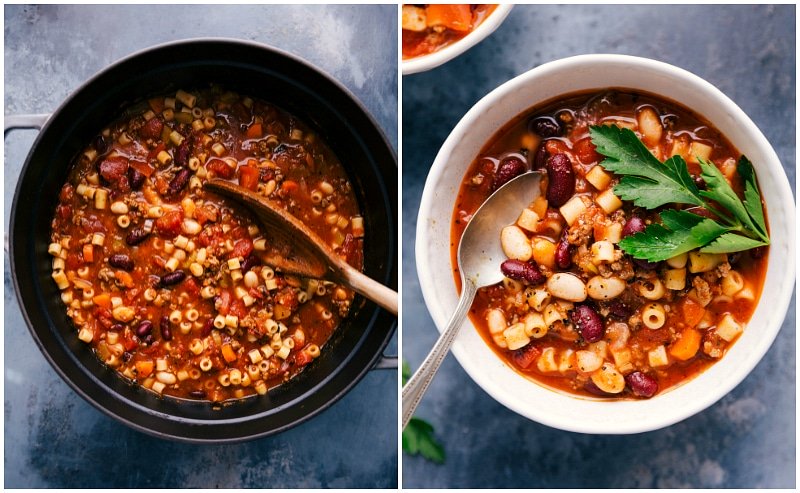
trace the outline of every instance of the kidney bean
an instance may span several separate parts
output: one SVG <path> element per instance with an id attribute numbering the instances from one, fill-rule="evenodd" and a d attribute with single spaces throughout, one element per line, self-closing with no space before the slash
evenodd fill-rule
<path id="1" fill-rule="evenodd" d="M 559 207 L 565 204 L 572 196 L 575 190 L 575 184 L 576 180 L 569 157 L 563 153 L 559 153 L 549 157 L 546 162 L 548 177 L 548 183 L 546 195 L 550 206 Z"/>
<path id="2" fill-rule="evenodd" d="M 695 184 L 699 190 L 705 190 L 706 188 L 706 184 L 702 176 L 698 175 L 697 176 L 693 176 L 693 180 Z"/>
<path id="3" fill-rule="evenodd" d="M 590 393 L 598 396 L 605 397 L 609 397 L 615 395 L 606 392 L 602 390 L 590 379 L 584 384 L 584 389 Z"/>
<path id="4" fill-rule="evenodd" d="M 624 302 L 618 299 L 616 299 L 607 304 L 611 315 L 623 320 L 627 320 L 633 313 L 633 309 Z"/>
<path id="5" fill-rule="evenodd" d="M 253 255 L 248 255 L 244 260 L 241 266 L 241 270 L 243 274 L 247 272 L 254 267 L 260 264 L 260 260 L 257 256 Z"/>
<path id="6" fill-rule="evenodd" d="M 128 172 L 128 176 L 129 184 L 132 190 L 139 190 L 144 183 L 146 177 L 144 174 L 132 167 L 129 167 Z"/>
<path id="7" fill-rule="evenodd" d="M 129 166 L 127 158 L 120 156 L 106 158 L 98 164 L 98 171 L 102 178 L 108 183 L 115 183 L 119 181 L 121 177 L 126 175 Z"/>
<path id="8" fill-rule="evenodd" d="M 555 256 L 556 265 L 562 269 L 568 269 L 572 264 L 572 260 L 573 246 L 567 241 L 567 233 L 566 229 L 562 234 L 560 239 L 556 247 Z"/>
<path id="9" fill-rule="evenodd" d="M 191 175 L 191 171 L 188 169 L 181 169 L 170 182 L 167 191 L 167 195 L 175 195 L 179 193 L 187 184 Z"/>
<path id="10" fill-rule="evenodd" d="M 136 335 L 141 338 L 143 338 L 150 334 L 152 330 L 152 322 L 149 320 L 143 320 L 139 325 L 136 330 Z"/>
<path id="11" fill-rule="evenodd" d="M 149 345 L 150 345 L 155 341 L 154 337 L 152 333 L 149 333 L 143 340 L 144 344 Z"/>
<path id="12" fill-rule="evenodd" d="M 160 329 L 162 338 L 166 341 L 170 341 L 172 339 L 172 335 L 171 331 L 169 318 L 167 315 L 163 315 L 160 320 Z"/>
<path id="13" fill-rule="evenodd" d="M 213 327 L 214 318 L 210 318 L 206 320 L 201 329 L 200 334 L 202 337 L 206 337 L 210 334 Z"/>
<path id="14" fill-rule="evenodd" d="M 640 268 L 646 270 L 654 270 L 658 268 L 661 264 L 661 262 L 651 262 L 647 260 L 633 258 L 633 263 Z"/>
<path id="15" fill-rule="evenodd" d="M 589 343 L 596 342 L 602 339 L 605 331 L 605 328 L 601 319 L 597 312 L 591 306 L 584 304 L 576 304 L 571 316 L 572 321 L 585 341 Z"/>
<path id="16" fill-rule="evenodd" d="M 131 352 L 127 351 L 124 351 L 122 355 L 122 361 L 127 363 L 128 362 L 130 361 L 133 355 Z"/>
<path id="17" fill-rule="evenodd" d="M 546 277 L 538 270 L 538 268 L 534 262 L 525 262 L 514 259 L 508 259 L 501 264 L 501 270 L 505 276 L 515 280 L 522 281 L 532 284 L 540 284 L 546 281 Z"/>
<path id="18" fill-rule="evenodd" d="M 96 137 L 94 141 L 94 145 L 95 149 L 99 155 L 105 154 L 109 148 L 109 143 L 104 136 L 101 134 Z"/>
<path id="19" fill-rule="evenodd" d="M 549 155 L 545 145 L 546 143 L 544 140 L 540 145 L 534 157 L 533 164 L 533 168 L 537 170 L 546 168 L 546 163 Z"/>
<path id="20" fill-rule="evenodd" d="M 126 237 L 126 243 L 131 246 L 137 245 L 146 239 L 149 235 L 151 234 L 142 228 L 136 228 L 131 230 Z"/>
<path id="21" fill-rule="evenodd" d="M 639 371 L 634 371 L 624 377 L 627 384 L 636 396 L 650 398 L 658 392 L 658 383 L 654 378 Z"/>
<path id="22" fill-rule="evenodd" d="M 127 271 L 133 270 L 134 264 L 132 260 L 128 255 L 124 254 L 115 254 L 110 256 L 108 261 L 111 266 L 120 269 Z"/>
<path id="23" fill-rule="evenodd" d="M 493 190 L 496 190 L 515 177 L 525 172 L 526 166 L 524 162 L 519 158 L 515 156 L 508 156 L 501 161 L 495 174 L 493 182 Z"/>
<path id="24" fill-rule="evenodd" d="M 204 390 L 194 390 L 189 392 L 189 394 L 191 397 L 200 399 L 205 398 L 207 394 Z"/>
<path id="25" fill-rule="evenodd" d="M 548 116 L 541 116 L 532 119 L 529 123 L 529 129 L 533 132 L 545 138 L 560 136 L 563 132 L 563 128 L 559 121 L 552 117 Z"/>
<path id="26" fill-rule="evenodd" d="M 174 160 L 177 165 L 182 166 L 187 166 L 191 151 L 192 138 L 191 136 L 184 139 L 180 145 L 176 149 L 174 155 Z"/>
<path id="27" fill-rule="evenodd" d="M 622 230 L 622 238 L 638 233 L 645 231 L 646 227 L 645 221 L 641 218 L 637 216 L 631 216 L 627 221 L 625 225 Z"/>
<path id="28" fill-rule="evenodd" d="M 179 283 L 185 279 L 186 275 L 183 270 L 177 270 L 161 277 L 160 282 L 160 286 L 171 286 Z"/>

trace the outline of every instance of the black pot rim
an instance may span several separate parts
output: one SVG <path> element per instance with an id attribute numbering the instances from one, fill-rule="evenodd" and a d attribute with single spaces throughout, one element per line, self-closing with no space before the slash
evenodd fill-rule
<path id="1" fill-rule="evenodd" d="M 396 167 L 396 153 L 381 128 L 359 100 L 344 85 L 316 66 L 298 56 L 262 43 L 230 38 L 205 37 L 179 40 L 156 45 L 137 51 L 110 64 L 85 81 L 65 98 L 40 130 L 20 171 L 12 203 L 9 227 L 9 256 L 12 281 L 21 311 L 30 332 L 39 349 L 53 369 L 76 393 L 103 413 L 132 428 L 150 435 L 182 442 L 197 443 L 234 443 L 276 434 L 298 425 L 321 413 L 340 399 L 359 382 L 381 357 L 396 329 L 397 321 L 393 321 L 374 351 L 359 367 L 357 371 L 349 374 L 349 381 L 339 386 L 336 391 L 323 402 L 305 410 L 300 416 L 277 427 L 227 436 L 207 438 L 201 433 L 172 433 L 153 429 L 130 418 L 127 411 L 132 410 L 182 425 L 191 431 L 195 426 L 198 431 L 210 426 L 243 425 L 257 418 L 264 419 L 266 413 L 228 419 L 201 420 L 169 415 L 136 403 L 117 395 L 123 404 L 122 412 L 110 409 L 84 390 L 58 363 L 48 349 L 29 314 L 29 309 L 44 309 L 40 299 L 26 301 L 22 295 L 19 274 L 17 239 L 15 233 L 17 225 L 18 207 L 23 206 L 20 194 L 24 179 L 32 165 L 32 159 L 40 143 L 45 137 L 51 124 L 70 102 L 107 73 L 131 61 L 155 52 L 188 46 L 196 47 L 205 44 L 224 45 L 233 48 L 247 47 L 251 49 L 262 50 L 287 59 L 314 72 L 344 95 L 359 111 L 381 140 L 380 145 L 388 151 Z M 397 282 L 396 251 L 387 268 L 387 282 Z M 387 210 L 387 219 L 397 235 L 396 212 L 396 203 Z M 370 318 L 369 326 L 379 323 L 378 318 L 387 319 L 376 307 Z M 333 375 L 321 381 L 310 390 L 313 394 L 331 383 Z M 273 411 L 293 406 L 305 399 L 306 395 L 293 399 Z M 351 354 L 339 363 L 340 367 L 348 364 L 355 355 Z M 103 387 L 103 392 L 114 392 Z M 91 377 L 96 385 L 98 379 Z"/>

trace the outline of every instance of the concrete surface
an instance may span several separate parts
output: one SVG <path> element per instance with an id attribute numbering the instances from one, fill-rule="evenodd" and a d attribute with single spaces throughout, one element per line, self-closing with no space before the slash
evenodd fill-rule
<path id="1" fill-rule="evenodd" d="M 404 290 L 403 355 L 416 369 L 439 334 L 426 310 L 418 285 L 414 255 L 414 235 L 419 202 L 427 171 L 443 141 L 464 113 L 481 97 L 505 81 L 547 61 L 584 53 L 621 53 L 654 58 L 685 68 L 712 82 L 741 106 L 762 130 L 782 160 L 791 184 L 795 185 L 795 6 L 581 6 L 517 5 L 495 34 L 463 55 L 437 69 L 403 78 L 403 284 Z M 664 430 L 631 436 L 592 436 L 559 431 L 525 419 L 497 403 L 472 382 L 453 357 L 448 356 L 416 414 L 432 423 L 447 452 L 446 464 L 440 467 L 417 457 L 402 456 L 403 487 L 462 488 L 697 487 L 795 488 L 796 477 L 796 327 L 794 302 L 774 345 L 753 373 L 734 391 L 706 411 Z"/>
<path id="2" fill-rule="evenodd" d="M 34 488 L 147 487 L 216 487 L 313 488 L 396 487 L 398 482 L 396 371 L 371 371 L 353 390 L 331 408 L 301 426 L 279 435 L 239 445 L 199 446 L 164 441 L 136 432 L 104 415 L 82 400 L 56 375 L 36 347 L 21 316 L 13 290 L 6 259 L 4 280 L 5 406 L 5 486 Z M 195 5 L 175 6 L 5 6 L 5 114 L 50 112 L 87 78 L 119 58 L 161 42 L 201 36 L 231 37 L 267 43 L 301 56 L 338 79 L 364 103 L 397 149 L 396 6 L 234 6 Z M 4 224 L 6 228 L 16 178 L 36 132 L 22 131 L 9 134 L 5 149 Z M 397 353 L 396 335 L 387 352 Z"/>

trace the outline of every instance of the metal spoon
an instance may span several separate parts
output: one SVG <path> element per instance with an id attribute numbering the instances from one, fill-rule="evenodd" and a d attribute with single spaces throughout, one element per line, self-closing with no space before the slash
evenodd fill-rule
<path id="1" fill-rule="evenodd" d="M 478 288 L 497 283 L 504 278 L 499 266 L 506 258 L 500 243 L 500 231 L 504 226 L 514 223 L 522 210 L 540 195 L 540 188 L 539 184 L 541 176 L 540 172 L 527 172 L 509 181 L 492 194 L 474 214 L 464 231 L 459 244 L 457 256 L 458 267 L 461 277 L 462 290 L 456 309 L 447 326 L 424 361 L 402 390 L 402 428 L 406 426 L 449 350 L 471 306 Z"/>
<path id="2" fill-rule="evenodd" d="M 396 292 L 372 279 L 351 266 L 331 250 L 322 239 L 291 214 L 264 197 L 244 187 L 223 180 L 215 179 L 203 184 L 205 189 L 236 200 L 249 208 L 269 231 L 270 237 L 270 248 L 261 255 L 262 261 L 286 273 L 314 279 L 324 279 L 345 285 L 397 316 L 398 306 L 398 296 Z"/>

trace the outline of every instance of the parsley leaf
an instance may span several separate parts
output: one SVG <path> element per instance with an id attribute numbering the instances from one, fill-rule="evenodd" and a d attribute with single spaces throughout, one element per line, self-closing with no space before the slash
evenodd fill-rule
<path id="1" fill-rule="evenodd" d="M 728 229 L 709 219 L 688 212 L 675 210 L 667 210 L 661 213 L 661 218 L 664 225 L 654 224 L 649 225 L 643 232 L 629 236 L 620 241 L 619 247 L 636 258 L 645 258 L 652 262 L 665 260 L 703 246 L 724 234 Z"/>
<path id="2" fill-rule="evenodd" d="M 655 262 L 697 249 L 707 253 L 731 253 L 770 244 L 760 196 L 752 164 L 742 155 L 737 168 L 744 185 L 744 202 L 739 198 L 718 168 L 710 161 L 698 159 L 706 188 L 700 191 L 688 171 L 687 164 L 681 156 L 674 156 L 661 163 L 636 136 L 632 130 L 613 126 L 590 126 L 591 139 L 598 152 L 607 158 L 599 165 L 622 177 L 613 190 L 616 195 L 646 209 L 654 209 L 668 204 L 687 205 L 704 208 L 716 217 L 710 218 L 677 209 L 667 209 L 660 213 L 661 224 L 651 224 L 644 231 L 621 240 L 618 246 L 633 257 Z"/>
<path id="3" fill-rule="evenodd" d="M 411 455 L 420 455 L 429 460 L 438 464 L 444 463 L 445 458 L 445 454 L 443 446 L 433 438 L 433 426 L 429 423 L 419 418 L 412 417 L 406 427 L 402 432 L 402 446 L 404 451 Z M 410 365 L 404 360 L 402 363 L 402 383 L 404 386 L 411 376 Z"/>
<path id="4" fill-rule="evenodd" d="M 411 455 L 421 455 L 425 458 L 439 464 L 444 463 L 445 457 L 445 453 L 443 447 L 433 437 L 433 427 L 425 421 L 416 417 L 412 417 L 402 433 L 402 440 L 403 450 Z"/>
<path id="5" fill-rule="evenodd" d="M 649 209 L 672 203 L 688 204 L 698 206 L 704 205 L 696 185 L 688 172 L 686 164 L 680 156 L 674 156 L 662 164 L 647 148 L 630 129 L 617 127 L 618 126 L 590 126 L 591 138 L 599 153 L 607 157 L 600 165 L 606 170 L 623 176 L 620 182 L 614 189 L 614 193 L 622 199 L 632 201 L 635 205 Z"/>

